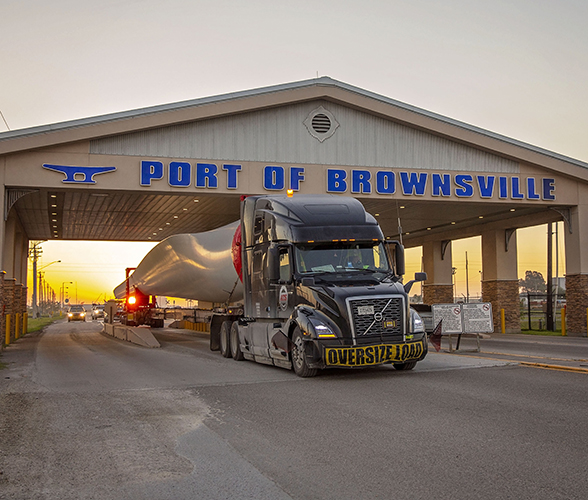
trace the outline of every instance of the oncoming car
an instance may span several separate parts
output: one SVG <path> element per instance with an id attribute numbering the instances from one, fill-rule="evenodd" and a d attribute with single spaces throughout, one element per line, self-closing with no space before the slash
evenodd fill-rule
<path id="1" fill-rule="evenodd" d="M 68 314 L 67 312 L 68 318 L 68 322 L 73 321 L 86 321 L 86 312 L 82 305 L 72 305 L 69 309 Z"/>
<path id="2" fill-rule="evenodd" d="M 105 306 L 103 305 L 95 305 L 97 306 L 93 306 L 92 312 L 91 317 L 92 315 L 92 320 L 94 320 L 105 317 L 105 311 L 104 313 Z"/>

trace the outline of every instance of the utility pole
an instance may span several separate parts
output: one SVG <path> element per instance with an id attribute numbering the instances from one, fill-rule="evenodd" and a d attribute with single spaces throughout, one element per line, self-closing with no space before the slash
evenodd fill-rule
<path id="1" fill-rule="evenodd" d="M 38 259 L 42 253 L 42 249 L 39 247 L 40 243 L 33 243 L 29 251 L 29 255 L 32 260 L 33 268 L 32 266 L 33 280 L 32 303 L 33 317 L 37 317 L 38 313 L 37 301 L 37 265 Z"/>
<path id="2" fill-rule="evenodd" d="M 468 263 L 468 259 L 467 250 L 465 253 L 465 260 L 466 280 L 466 303 L 469 303 L 469 278 Z"/>
<path id="3" fill-rule="evenodd" d="M 553 252 L 552 248 L 553 244 L 552 239 L 553 239 L 552 224 L 551 222 L 547 224 L 548 241 L 547 239 L 547 300 L 546 309 L 547 307 L 546 315 L 547 331 L 555 331 L 553 317 L 553 289 L 552 268 Z"/>

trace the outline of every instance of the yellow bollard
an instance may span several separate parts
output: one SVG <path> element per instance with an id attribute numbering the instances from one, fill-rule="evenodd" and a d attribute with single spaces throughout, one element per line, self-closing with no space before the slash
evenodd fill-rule
<path id="1" fill-rule="evenodd" d="M 23 335 L 27 334 L 28 332 L 28 313 L 24 313 L 23 318 Z"/>
<path id="2" fill-rule="evenodd" d="M 505 310 L 502 308 L 500 311 L 501 329 L 501 333 L 504 334 L 505 334 Z"/>
<path id="3" fill-rule="evenodd" d="M 15 339 L 16 341 L 19 337 L 20 317 L 20 313 L 16 313 L 15 316 Z"/>
<path id="4" fill-rule="evenodd" d="M 6 314 L 6 318 L 5 319 L 6 323 L 5 336 L 5 345 L 9 346 L 11 340 L 10 336 L 11 328 L 11 316 L 10 314 Z"/>
<path id="5" fill-rule="evenodd" d="M 566 336 L 567 335 L 566 330 L 566 308 L 562 308 L 561 311 L 561 322 L 562 332 L 562 336 Z"/>

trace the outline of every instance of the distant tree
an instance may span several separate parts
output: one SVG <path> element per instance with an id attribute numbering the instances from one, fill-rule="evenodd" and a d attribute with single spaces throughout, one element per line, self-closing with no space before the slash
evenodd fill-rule
<path id="1" fill-rule="evenodd" d="M 538 293 L 546 293 L 546 284 L 545 280 L 540 272 L 527 270 L 525 273 L 525 278 L 519 280 L 519 285 L 523 292 Z"/>

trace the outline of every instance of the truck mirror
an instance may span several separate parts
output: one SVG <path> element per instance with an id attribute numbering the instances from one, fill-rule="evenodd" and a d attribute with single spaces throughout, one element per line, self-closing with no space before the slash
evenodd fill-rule
<path id="1" fill-rule="evenodd" d="M 421 281 L 426 281 L 427 279 L 427 273 L 425 272 L 416 272 L 415 275 L 414 281 L 420 282 Z"/>
<path id="2" fill-rule="evenodd" d="M 396 267 L 395 271 L 398 276 L 401 276 L 405 274 L 405 258 L 404 247 L 401 243 L 397 243 L 395 249 L 395 261 Z"/>
<path id="3" fill-rule="evenodd" d="M 268 250 L 267 260 L 268 266 L 268 277 L 270 283 L 277 283 L 280 279 L 280 266 L 279 247 L 275 246 L 270 246 Z"/>

